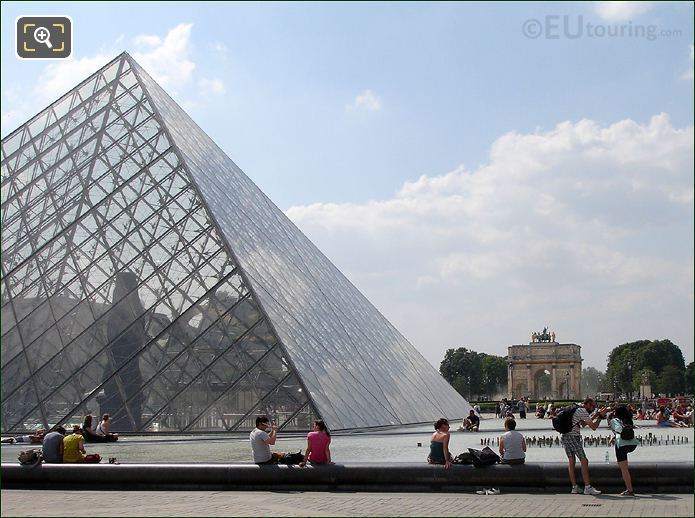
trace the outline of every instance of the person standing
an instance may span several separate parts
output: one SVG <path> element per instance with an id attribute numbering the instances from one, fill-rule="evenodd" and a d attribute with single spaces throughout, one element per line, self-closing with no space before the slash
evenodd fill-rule
<path id="1" fill-rule="evenodd" d="M 615 448 L 616 458 L 624 481 L 627 489 L 621 493 L 621 495 L 634 497 L 633 487 L 629 470 L 627 454 L 635 450 L 638 444 L 638 440 L 634 438 L 634 432 L 632 439 L 622 439 L 621 434 L 626 426 L 634 426 L 631 414 L 625 405 L 620 405 L 615 410 L 613 419 L 611 419 L 609 424 L 611 429 L 615 435 Z"/>
<path id="2" fill-rule="evenodd" d="M 54 431 L 49 432 L 44 436 L 42 445 L 43 459 L 46 463 L 63 463 L 63 440 L 66 433 L 65 427 L 57 426 Z"/>
<path id="3" fill-rule="evenodd" d="M 521 398 L 518 403 L 517 406 L 519 413 L 519 417 L 522 419 L 526 419 L 526 415 L 527 407 L 525 400 Z"/>
<path id="4" fill-rule="evenodd" d="M 495 417 L 499 419 L 501 411 L 500 402 L 497 402 L 495 408 Z"/>
<path id="5" fill-rule="evenodd" d="M 504 423 L 506 432 L 499 438 L 499 450 L 502 464 L 524 464 L 525 460 L 525 453 L 527 448 L 525 439 L 523 435 L 515 430 L 516 426 L 515 420 L 511 418 L 507 418 Z"/>
<path id="6" fill-rule="evenodd" d="M 285 454 L 281 452 L 271 452 L 270 446 L 275 445 L 277 437 L 277 424 L 272 423 L 270 435 L 267 431 L 270 421 L 267 416 L 258 416 L 256 419 L 256 426 L 249 435 L 252 451 L 253 462 L 257 464 L 276 464 Z"/>
<path id="7" fill-rule="evenodd" d="M 312 464 L 334 464 L 331 460 L 330 446 L 331 440 L 330 434 L 323 420 L 318 420 L 314 422 L 313 429 L 307 436 L 307 446 L 303 461 L 298 464 L 302 467 L 306 466 L 307 461 Z"/>
<path id="8" fill-rule="evenodd" d="M 590 481 L 588 462 L 582 443 L 580 427 L 588 426 L 593 430 L 597 429 L 608 408 L 603 408 L 597 412 L 593 417 L 591 415 L 597 407 L 593 398 L 587 397 L 584 401 L 583 405 L 578 407 L 572 416 L 572 427 L 570 432 L 561 435 L 561 441 L 568 459 L 568 468 L 569 476 L 572 487 L 571 494 L 579 494 L 581 491 L 577 483 L 575 471 L 576 461 L 575 457 L 579 458 L 582 476 L 585 486 L 583 493 L 586 495 L 599 495 L 602 493 L 591 485 Z"/>

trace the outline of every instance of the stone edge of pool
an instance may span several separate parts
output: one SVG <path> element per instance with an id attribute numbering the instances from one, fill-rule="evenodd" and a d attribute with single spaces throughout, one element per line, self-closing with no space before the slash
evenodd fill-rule
<path id="1" fill-rule="evenodd" d="M 1 489 L 140 490 L 177 490 L 310 491 L 467 492 L 482 488 L 498 487 L 504 492 L 520 493 L 569 492 L 567 466 L 563 463 L 530 463 L 518 466 L 496 465 L 485 468 L 455 465 L 450 468 L 417 463 L 351 463 L 301 468 L 297 466 L 259 466 L 251 464 L 79 464 L 24 466 L 17 464 L 3 463 L 0 467 Z M 684 462 L 650 463 L 633 462 L 629 465 L 635 489 L 637 493 L 693 493 L 693 463 Z M 590 465 L 592 484 L 607 494 L 618 493 L 625 488 L 617 464 L 594 464 Z M 581 482 L 580 470 L 577 466 L 577 479 Z"/>

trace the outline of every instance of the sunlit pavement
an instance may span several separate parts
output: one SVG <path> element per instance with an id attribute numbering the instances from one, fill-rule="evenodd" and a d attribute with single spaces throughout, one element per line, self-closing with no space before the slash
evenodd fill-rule
<path id="1" fill-rule="evenodd" d="M 511 494 L 489 495 L 432 493 L 268 492 L 150 491 L 146 492 L 106 491 L 78 491 L 67 493 L 59 491 L 33 490 L 2 490 L 1 495 L 1 516 L 85 516 L 87 510 L 97 510 L 99 516 L 613 516 L 693 516 L 693 495 L 639 495 L 635 498 L 612 495 L 591 496 L 562 494 Z"/>

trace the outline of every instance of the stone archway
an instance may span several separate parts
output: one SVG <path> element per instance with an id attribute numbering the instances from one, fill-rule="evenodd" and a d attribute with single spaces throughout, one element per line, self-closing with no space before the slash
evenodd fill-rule
<path id="1" fill-rule="evenodd" d="M 547 397 L 554 400 L 575 399 L 581 399 L 581 371 L 582 367 L 581 348 L 578 344 L 562 344 L 555 342 L 532 342 L 527 345 L 513 345 L 508 348 L 508 394 L 510 398 L 529 397 L 536 399 Z M 540 386 L 544 377 L 549 377 L 549 389 Z"/>
<path id="2" fill-rule="evenodd" d="M 552 380 L 550 371 L 543 365 L 532 374 L 533 382 L 531 394 L 533 399 L 543 399 L 547 397 L 552 398 Z"/>

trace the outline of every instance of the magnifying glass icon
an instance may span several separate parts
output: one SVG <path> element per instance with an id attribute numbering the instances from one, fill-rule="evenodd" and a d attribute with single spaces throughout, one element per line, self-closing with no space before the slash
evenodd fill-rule
<path id="1" fill-rule="evenodd" d="M 44 27 L 40 26 L 35 29 L 34 34 L 34 38 L 38 43 L 42 43 L 46 45 L 50 50 L 53 47 L 50 41 L 50 32 Z"/>

